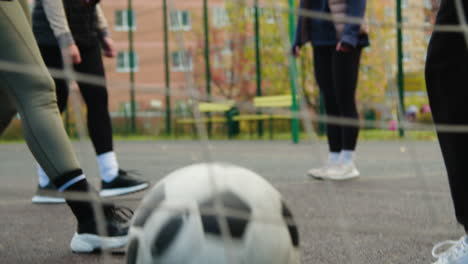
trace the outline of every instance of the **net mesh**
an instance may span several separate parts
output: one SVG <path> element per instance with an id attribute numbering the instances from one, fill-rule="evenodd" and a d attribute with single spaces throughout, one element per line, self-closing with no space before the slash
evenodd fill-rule
<path id="1" fill-rule="evenodd" d="M 332 117 L 320 111 L 320 96 L 313 74 L 313 61 L 311 47 L 306 45 L 297 61 L 291 54 L 290 16 L 301 16 L 327 20 L 335 19 L 329 14 L 291 8 L 286 1 L 220 1 L 209 3 L 207 19 L 210 31 L 204 32 L 202 1 L 168 0 L 171 80 L 169 94 L 166 86 L 145 80 L 134 84 L 138 105 L 136 115 L 139 133 L 151 138 L 164 133 L 164 110 L 157 99 L 147 102 L 144 98 L 161 98 L 171 95 L 173 132 L 181 138 L 194 135 L 197 142 L 184 144 L 152 142 L 153 149 L 138 144 L 132 153 L 143 156 L 150 163 L 154 159 L 163 167 L 161 171 L 168 172 L 185 163 L 216 161 L 220 158 L 254 168 L 276 186 L 294 207 L 302 238 L 303 263 L 335 263 L 345 259 L 350 263 L 379 263 L 382 257 L 391 258 L 390 262 L 423 263 L 429 260 L 415 243 L 428 243 L 434 239 L 456 234 L 447 230 L 454 221 L 448 206 L 449 200 L 445 179 L 433 173 L 443 173 L 443 166 L 434 141 L 418 141 L 425 136 L 435 140 L 430 112 L 425 108 L 428 104 L 424 81 L 425 54 L 432 31 L 463 32 L 468 42 L 468 30 L 461 0 L 455 0 L 461 25 L 433 26 L 437 1 L 412 0 L 403 2 L 403 23 L 395 23 L 395 0 L 368 0 L 366 18 L 343 17 L 341 22 L 365 24 L 369 29 L 372 45 L 363 52 L 357 96 L 358 105 L 362 118 L 358 120 Z M 326 159 L 327 147 L 319 131 L 327 123 L 358 126 L 364 129 L 363 134 L 369 137 L 392 137 L 394 143 L 363 143 L 363 155 L 370 160 L 357 160 L 370 172 L 369 179 L 345 185 L 327 181 L 318 183 L 302 176 L 311 165 L 318 165 Z M 87 152 L 92 153 L 87 138 L 82 103 L 75 84 L 78 81 L 110 86 L 110 98 L 121 96 L 132 85 L 120 76 L 113 74 L 106 80 L 75 72 L 67 61 L 65 72 L 50 69 L 52 76 L 67 79 L 72 87 L 70 111 L 78 140 L 80 159 L 88 175 L 97 173 Z M 284 131 L 282 137 L 290 132 L 290 119 L 298 118 L 301 125 L 300 142 L 296 147 L 285 143 L 253 141 L 259 148 L 251 148 L 248 143 L 231 144 L 211 140 L 226 135 L 226 117 L 213 111 L 211 116 L 202 111 L 201 105 L 206 102 L 234 105 L 245 119 L 239 119 L 240 140 L 246 134 L 255 139 L 261 127 L 253 115 L 269 115 L 263 122 L 263 133 L 267 135 L 268 126 Z M 161 45 L 151 43 L 150 33 L 162 39 L 162 32 L 156 32 L 150 20 L 163 12 L 162 5 L 150 2 L 135 7 L 136 21 L 146 21 L 135 28 L 137 47 L 145 46 L 150 52 L 138 56 L 138 76 L 153 71 L 150 66 L 159 65 L 156 71 L 163 71 Z M 291 86 L 295 87 L 299 110 L 293 111 L 287 107 L 260 108 L 256 106 L 254 97 L 291 94 Z M 116 131 L 126 135 L 131 134 L 131 105 L 124 99 L 120 107 L 112 113 Z M 404 110 L 397 84 L 397 28 L 402 28 L 403 62 L 406 75 L 404 82 L 406 88 Z M 244 217 L 223 207 L 222 201 L 215 201 L 213 210 L 217 212 L 219 224 L 225 241 L 231 240 L 225 216 Z M 0 70 L 40 74 L 34 66 L 18 65 L 8 61 L 0 61 Z M 255 17 L 257 13 L 259 21 L 259 56 L 261 71 L 257 72 L 256 58 Z M 468 125 L 457 126 L 440 124 L 437 130 L 451 132 L 468 132 Z M 118 59 L 117 70 L 128 71 L 128 61 L 123 53 Z M 164 155 L 179 160 L 164 168 L 164 161 L 156 155 Z M 117 202 L 137 203 L 141 197 L 117 198 Z M 399 254 L 388 249 L 401 250 L 407 246 L 412 253 Z M 103 263 L 113 263 L 114 259 L 105 251 Z M 123 5 L 103 2 L 104 8 L 117 8 Z M 103 223 L 103 213 L 96 206 L 99 223 Z M 405 138 L 397 138 L 399 128 L 406 132 Z M 212 191 L 217 192 L 217 184 L 213 176 Z M 422 259 L 416 261 L 411 257 L 413 253 Z M 241 157 L 245 151 L 249 151 L 247 159 Z M 176 208 L 160 208 L 160 210 L 179 210 Z M 155 181 L 164 175 L 159 175 L 150 179 Z M 211 68 L 208 84 L 207 67 Z M 279 117 L 276 125 L 271 117 Z M 373 252 L 373 245 L 382 252 Z M 261 82 L 261 92 L 255 86 Z M 127 49 L 120 42 L 118 48 Z M 211 46 L 205 51 L 207 42 Z M 21 199 L 17 204 L 26 203 Z M 336 247 L 328 252 L 330 246 Z"/>

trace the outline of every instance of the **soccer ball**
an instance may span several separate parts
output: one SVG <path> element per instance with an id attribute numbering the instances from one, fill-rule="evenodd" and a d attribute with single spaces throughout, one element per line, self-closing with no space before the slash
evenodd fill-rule
<path id="1" fill-rule="evenodd" d="M 145 264 L 149 263 L 168 264 L 296 264 L 300 262 L 298 230 L 291 213 L 277 190 L 260 176 L 249 170 L 229 164 L 206 163 L 193 165 L 177 170 L 166 177 L 151 190 L 135 213 L 130 230 L 127 260 L 129 264 Z"/>

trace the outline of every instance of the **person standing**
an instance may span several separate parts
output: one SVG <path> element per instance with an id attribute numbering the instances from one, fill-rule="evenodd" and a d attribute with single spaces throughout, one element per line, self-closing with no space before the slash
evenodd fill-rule
<path id="1" fill-rule="evenodd" d="M 42 59 L 28 20 L 30 10 L 22 9 L 26 4 L 26 0 L 0 0 L 0 135 L 4 132 L 16 113 L 20 113 L 25 138 L 30 151 L 57 188 L 56 194 L 65 197 L 65 201 L 77 220 L 77 230 L 72 239 L 70 245 L 72 251 L 78 253 L 87 253 L 97 250 L 123 247 L 127 244 L 129 219 L 123 215 L 121 209 L 111 204 L 103 205 L 96 192 L 88 182 L 73 151 L 71 143 L 66 133 L 57 107 L 54 83 Z M 92 200 L 104 211 L 103 225 L 107 234 L 99 234 L 97 230 L 97 219 L 93 209 Z M 61 230 L 63 226 L 55 228 Z"/>
<path id="2" fill-rule="evenodd" d="M 437 131 L 439 141 L 446 168 L 457 221 L 468 231 L 468 180 L 466 166 L 467 162 L 468 136 L 465 132 L 452 132 L 439 130 L 440 125 L 468 126 L 468 110 L 465 105 L 468 97 L 468 36 L 461 32 L 449 32 L 435 31 L 432 36 L 428 48 L 425 73 L 430 106 Z M 457 241 L 447 241 L 437 244 L 434 248 L 432 254 L 438 260 L 433 264 L 468 264 L 468 238 L 466 234 Z M 466 18 L 468 14 L 468 0 L 442 0 L 436 21 L 436 25 L 462 25 L 458 11 Z M 452 247 L 441 253 L 437 252 L 439 248 L 447 245 Z M 457 10 L 457 1 L 461 4 L 461 9 Z"/>
<path id="3" fill-rule="evenodd" d="M 324 167 L 307 171 L 310 176 L 321 179 L 342 180 L 351 179 L 359 176 L 359 172 L 356 167 L 354 161 L 359 129 L 357 123 L 359 118 L 357 110 L 355 97 L 358 79 L 359 68 L 362 49 L 370 44 L 367 32 L 362 24 L 346 22 L 342 19 L 349 17 L 364 19 L 366 9 L 366 0 L 301 0 L 300 6 L 301 10 L 319 12 L 330 15 L 334 20 L 329 20 L 299 16 L 296 34 L 292 49 L 293 55 L 298 56 L 300 48 L 307 43 L 312 42 L 313 50 L 315 77 L 321 92 L 324 96 L 326 115 L 331 117 L 355 120 L 356 124 L 352 125 L 344 125 L 333 123 L 327 123 L 327 137 L 329 148 L 328 159 Z"/>
<path id="4" fill-rule="evenodd" d="M 61 56 L 69 56 L 69 60 L 73 63 L 76 72 L 99 78 L 105 79 L 105 75 L 101 50 L 105 56 L 110 58 L 115 57 L 115 51 L 114 44 L 107 29 L 107 22 L 98 1 L 70 0 L 36 0 L 32 15 L 33 30 L 41 52 L 47 67 L 62 70 L 64 69 L 64 60 Z M 105 197 L 125 194 L 143 190 L 149 187 L 149 183 L 133 177 L 126 171 L 120 169 L 113 146 L 112 128 L 108 105 L 108 93 L 105 85 L 98 85 L 79 81 L 78 85 L 87 107 L 87 121 L 89 134 L 95 150 L 101 178 L 101 195 Z M 63 200 L 45 195 L 44 190 L 52 190 L 56 188 L 49 180 L 48 176 L 41 167 L 38 167 L 39 183 L 38 191 L 32 199 L 33 203 L 50 203 L 63 202 Z M 56 85 L 58 106 L 61 113 L 66 109 L 69 90 L 67 81 L 62 78 L 53 78 Z"/>

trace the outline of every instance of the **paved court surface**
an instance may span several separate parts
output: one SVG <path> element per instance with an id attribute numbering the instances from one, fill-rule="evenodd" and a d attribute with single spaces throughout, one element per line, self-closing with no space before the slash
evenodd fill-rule
<path id="1" fill-rule="evenodd" d="M 461 235 L 461 230 L 455 223 L 444 169 L 436 142 L 363 142 L 359 147 L 358 164 L 363 177 L 355 181 L 335 183 L 311 180 L 304 174 L 308 169 L 319 164 L 325 150 L 324 143 L 293 145 L 288 142 L 228 142 L 221 141 L 212 143 L 209 149 L 216 160 L 229 162 L 250 168 L 264 176 L 282 192 L 289 203 L 299 223 L 304 263 L 317 264 L 367 263 L 372 264 L 393 263 L 410 264 L 432 262 L 430 252 L 434 243 L 441 240 L 454 239 Z M 2 144 L 0 148 L 0 263 L 125 263 L 125 257 L 115 256 L 106 259 L 97 255 L 75 255 L 69 252 L 68 243 L 74 231 L 73 217 L 64 205 L 46 206 L 31 205 L 30 199 L 35 190 L 37 181 L 34 175 L 34 162 L 24 144 Z M 172 142 L 115 142 L 122 168 L 139 170 L 145 178 L 155 182 L 167 173 L 182 166 L 203 161 L 203 149 L 199 143 L 190 141 Z M 97 169 L 90 145 L 86 142 L 84 146 L 76 143 L 77 151 L 92 182 L 97 182 L 96 173 Z M 120 198 L 123 203 L 135 208 L 144 193 Z"/>

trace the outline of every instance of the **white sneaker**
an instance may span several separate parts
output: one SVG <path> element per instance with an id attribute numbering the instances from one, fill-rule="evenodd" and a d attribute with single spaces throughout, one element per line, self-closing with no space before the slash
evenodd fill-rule
<path id="1" fill-rule="evenodd" d="M 360 176 L 360 174 L 355 165 L 353 162 L 348 162 L 350 163 L 341 164 L 338 166 L 331 167 L 330 169 L 325 172 L 327 173 L 323 175 L 323 178 L 338 181 L 348 180 L 356 178 Z"/>
<path id="2" fill-rule="evenodd" d="M 439 259 L 432 264 L 468 264 L 468 250 L 467 237 L 465 236 L 460 239 L 461 240 L 456 241 L 452 241 L 452 240 L 441 242 L 435 245 L 432 251 L 433 257 Z M 448 249 L 441 253 L 437 253 L 438 249 L 446 246 L 450 246 Z"/>
<path id="3" fill-rule="evenodd" d="M 125 247 L 128 241 L 128 236 L 124 235 L 113 237 L 106 237 L 98 235 L 92 234 L 79 234 L 75 233 L 70 243 L 70 247 L 73 253 L 89 253 L 98 252 L 104 250 L 110 250 Z"/>
<path id="4" fill-rule="evenodd" d="M 332 169 L 334 169 L 334 167 L 337 167 L 341 165 L 339 163 L 333 164 L 335 163 L 329 163 L 324 166 L 323 167 L 310 169 L 307 173 L 307 175 L 316 179 L 325 179 L 326 175 L 328 175 L 328 171 Z"/>

